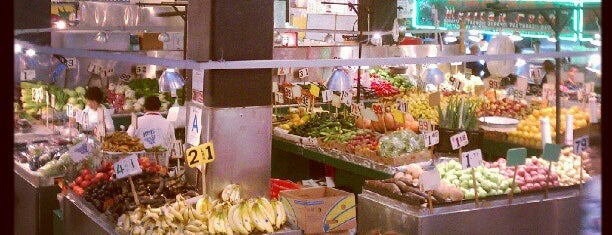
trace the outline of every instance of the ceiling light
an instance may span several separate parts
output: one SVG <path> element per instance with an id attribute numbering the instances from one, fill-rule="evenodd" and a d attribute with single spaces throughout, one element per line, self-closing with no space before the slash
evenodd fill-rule
<path id="1" fill-rule="evenodd" d="M 58 29 L 65 29 L 66 27 L 67 26 L 65 21 L 64 20 L 60 20 L 56 22 L 55 23 L 55 28 Z"/>
<path id="2" fill-rule="evenodd" d="M 556 42 L 557 41 L 555 37 L 548 37 L 547 40 L 551 42 Z"/>
<path id="3" fill-rule="evenodd" d="M 452 43 L 457 41 L 457 38 L 453 32 L 448 32 L 444 38 L 444 41 L 448 43 Z"/>
<path id="4" fill-rule="evenodd" d="M 483 39 L 480 36 L 476 35 L 469 35 L 468 38 L 469 41 L 474 42 L 479 42 Z"/>
<path id="5" fill-rule="evenodd" d="M 33 57 L 35 54 L 36 56 L 36 54 L 35 50 L 31 49 L 27 49 L 29 50 L 26 50 L 25 54 L 30 57 Z"/>
<path id="6" fill-rule="evenodd" d="M 23 48 L 22 47 L 20 44 L 14 44 L 14 46 L 15 54 L 20 53 L 21 53 Z"/>
<path id="7" fill-rule="evenodd" d="M 99 32 L 95 35 L 94 40 L 101 43 L 105 43 L 107 42 L 109 37 L 108 36 L 106 32 L 101 32 L 103 31 Z"/>
<path id="8" fill-rule="evenodd" d="M 511 35 L 509 37 L 510 39 L 515 42 L 518 41 L 522 41 L 523 39 L 523 38 L 518 31 L 516 31 Z"/>
<path id="9" fill-rule="evenodd" d="M 172 92 L 182 88 L 184 85 L 184 81 L 181 75 L 172 68 L 167 68 L 161 75 L 158 82 L 160 92 L 168 92 L 168 91 Z"/>
<path id="10" fill-rule="evenodd" d="M 444 73 L 440 70 L 436 64 L 429 64 L 427 68 L 423 73 L 422 77 L 423 77 L 425 81 L 424 82 L 428 84 L 438 85 L 444 82 L 445 81 L 445 77 Z"/>
<path id="11" fill-rule="evenodd" d="M 162 42 L 169 42 L 170 40 L 170 36 L 167 32 L 163 32 L 158 35 L 158 40 Z"/>
<path id="12" fill-rule="evenodd" d="M 382 46 L 382 38 L 380 33 L 374 33 L 370 41 L 371 41 L 372 44 L 376 46 Z"/>
<path id="13" fill-rule="evenodd" d="M 352 82 L 348 75 L 346 74 L 342 68 L 343 67 L 336 67 L 332 73 L 332 74 L 326 83 L 326 87 L 330 90 L 335 91 L 350 91 L 352 87 Z"/>

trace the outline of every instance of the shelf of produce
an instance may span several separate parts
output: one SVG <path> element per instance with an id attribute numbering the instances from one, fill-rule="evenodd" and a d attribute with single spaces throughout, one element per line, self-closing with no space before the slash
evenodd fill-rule
<path id="1" fill-rule="evenodd" d="M 358 195 L 358 228 L 359 234 L 368 234 L 374 231 L 381 233 L 394 232 L 408 235 L 413 234 L 561 234 L 579 234 L 582 211 L 580 207 L 580 197 L 578 188 L 570 188 L 549 190 L 549 199 L 543 199 L 543 193 L 532 193 L 524 195 L 516 195 L 512 205 L 508 205 L 508 198 L 486 200 L 482 207 L 476 208 L 472 200 L 450 206 L 434 207 L 433 215 L 429 213 L 429 209 L 416 207 L 367 190 Z"/>
<path id="2" fill-rule="evenodd" d="M 72 192 L 68 192 L 68 193 L 63 200 L 63 222 L 64 234 L 119 234 L 115 232 L 115 223 L 106 215 L 97 211 L 93 205 Z M 302 234 L 301 230 L 296 230 L 287 227 L 272 234 L 279 235 L 300 235 Z"/>
<path id="3" fill-rule="evenodd" d="M 30 171 L 27 164 L 14 162 L 14 190 L 15 203 L 14 218 L 21 218 L 14 221 L 15 234 L 53 234 L 53 210 L 59 209 L 59 204 L 56 195 L 60 192 L 60 188 L 54 184 L 53 178 L 46 178 L 35 172 Z"/>
<path id="4" fill-rule="evenodd" d="M 275 136 L 273 139 L 273 148 L 277 148 L 297 154 L 301 155 L 309 159 L 344 170 L 349 171 L 373 179 L 385 179 L 397 172 L 395 168 L 381 164 L 359 156 L 336 150 L 325 149 L 315 146 L 300 145 Z"/>

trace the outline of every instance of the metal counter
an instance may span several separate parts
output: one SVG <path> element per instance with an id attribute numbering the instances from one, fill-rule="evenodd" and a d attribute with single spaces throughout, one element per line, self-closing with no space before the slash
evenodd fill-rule
<path id="1" fill-rule="evenodd" d="M 53 179 L 40 176 L 37 172 L 31 172 L 26 164 L 14 163 L 14 208 L 13 215 L 15 219 L 14 222 L 15 234 L 53 234 L 53 210 L 58 209 L 59 205 L 57 195 L 60 191 L 59 187 L 54 185 Z"/>
<path id="2" fill-rule="evenodd" d="M 367 190 L 358 195 L 358 234 L 380 234 L 391 231 L 397 234 L 491 234 L 499 235 L 506 234 L 579 234 L 582 211 L 580 207 L 580 198 L 578 189 L 560 189 L 549 191 L 549 199 L 543 199 L 543 193 L 531 193 L 527 195 L 516 195 L 512 205 L 508 205 L 507 197 L 503 199 L 485 199 L 484 205 L 476 209 L 473 200 L 454 205 L 434 207 L 434 213 L 430 215 L 428 208 L 421 208 L 398 201 Z"/>
<path id="3" fill-rule="evenodd" d="M 90 235 L 107 234 L 117 234 L 114 230 L 115 226 L 114 222 L 110 220 L 107 216 L 95 209 L 92 204 L 71 192 L 69 192 L 63 199 L 64 234 L 86 234 Z M 301 235 L 303 231 L 284 227 L 286 228 L 271 234 L 280 235 Z"/>

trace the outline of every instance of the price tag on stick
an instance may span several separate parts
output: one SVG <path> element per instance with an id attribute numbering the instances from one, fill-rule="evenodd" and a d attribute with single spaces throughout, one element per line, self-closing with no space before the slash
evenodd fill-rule
<path id="1" fill-rule="evenodd" d="M 465 169 L 474 168 L 479 166 L 482 165 L 483 160 L 482 155 L 482 153 L 480 149 L 475 149 L 475 150 L 464 152 L 461 155 L 462 165 L 463 169 Z"/>
<path id="2" fill-rule="evenodd" d="M 428 120 L 424 119 L 420 119 L 418 120 L 419 126 L 419 131 L 422 133 L 428 132 L 432 130 L 431 126 L 431 122 Z"/>
<path id="3" fill-rule="evenodd" d="M 189 167 L 193 168 L 199 165 L 204 164 L 211 162 L 215 160 L 214 148 L 212 142 L 210 142 L 194 147 L 187 149 L 186 153 L 187 159 L 187 163 Z"/>
<path id="4" fill-rule="evenodd" d="M 425 131 L 423 136 L 424 138 L 425 147 L 429 147 L 439 143 L 439 131 L 437 130 L 434 131 L 426 132 Z"/>
<path id="5" fill-rule="evenodd" d="M 515 180 L 516 182 L 517 169 L 519 165 L 524 165 L 525 163 L 526 158 L 527 154 L 527 149 L 525 148 L 512 148 L 514 149 L 509 149 L 507 152 L 507 165 L 509 166 L 513 166 L 514 168 L 514 172 L 511 186 L 511 190 L 509 194 L 509 204 L 511 204 L 513 199 L 514 188 L 516 187 Z"/>
<path id="6" fill-rule="evenodd" d="M 589 137 L 590 136 L 586 135 L 584 136 L 583 136 L 574 140 L 573 143 L 573 150 L 574 154 L 579 155 L 583 154 L 581 153 L 587 150 L 589 146 Z"/>
<path id="7" fill-rule="evenodd" d="M 430 171 L 426 171 L 421 174 L 419 178 L 424 191 L 428 191 L 428 202 L 430 213 L 431 214 L 433 214 L 432 192 L 434 190 L 440 185 L 441 178 L 439 172 L 434 167 L 434 170 Z"/>
<path id="8" fill-rule="evenodd" d="M 558 161 L 560 153 L 561 153 L 561 145 L 555 144 L 547 143 L 544 148 L 543 153 L 543 157 L 544 159 L 549 161 L 549 168 L 547 172 L 546 182 L 545 189 L 545 193 L 544 197 L 548 199 L 548 190 L 550 179 L 550 173 L 552 170 L 552 162 L 554 162 Z"/>
<path id="9" fill-rule="evenodd" d="M 30 81 L 35 79 L 36 75 L 36 74 L 35 70 L 31 69 L 29 70 L 25 70 L 21 72 L 20 79 L 22 81 Z"/>
<path id="10" fill-rule="evenodd" d="M 365 108 L 362 112 L 362 116 L 365 118 L 376 122 L 377 121 L 379 120 L 377 115 L 376 114 L 373 110 L 369 108 Z"/>
<path id="11" fill-rule="evenodd" d="M 397 107 L 400 112 L 404 113 L 408 113 L 408 105 L 406 101 L 400 99 L 399 98 L 396 102 Z"/>
<path id="12" fill-rule="evenodd" d="M 298 71 L 298 75 L 299 79 L 303 79 L 309 76 L 308 68 L 304 68 L 299 70 Z"/>
<path id="13" fill-rule="evenodd" d="M 334 96 L 333 91 L 329 90 L 324 90 L 326 91 L 322 91 L 322 102 L 324 102 L 324 103 L 332 101 L 332 96 L 333 94 Z"/>
<path id="14" fill-rule="evenodd" d="M 77 67 L 76 62 L 77 62 L 76 58 L 72 57 L 70 58 L 66 58 L 66 65 L 68 69 L 75 69 Z"/>
<path id="15" fill-rule="evenodd" d="M 275 102 L 279 104 L 283 104 L 284 102 L 283 94 L 278 92 L 275 92 L 274 94 L 275 98 Z"/>
<path id="16" fill-rule="evenodd" d="M 452 149 L 455 150 L 468 145 L 469 143 L 467 135 L 465 131 L 463 131 L 450 137 L 450 141 L 452 146 Z"/>
<path id="17" fill-rule="evenodd" d="M 138 157 L 134 154 L 132 154 L 114 163 L 114 169 L 116 177 L 116 179 L 119 179 L 140 174 L 142 171 L 138 161 Z"/>
<path id="18" fill-rule="evenodd" d="M 136 68 L 135 73 L 138 75 L 145 75 L 147 71 L 146 72 L 147 68 L 146 65 L 137 65 Z"/>

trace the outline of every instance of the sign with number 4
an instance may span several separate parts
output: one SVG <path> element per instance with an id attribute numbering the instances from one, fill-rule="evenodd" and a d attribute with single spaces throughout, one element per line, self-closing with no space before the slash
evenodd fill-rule
<path id="1" fill-rule="evenodd" d="M 116 179 L 119 179 L 135 175 L 142 173 L 142 169 L 141 169 L 138 161 L 138 157 L 133 154 L 118 161 L 113 165 L 114 167 L 114 171 L 116 175 Z"/>
<path id="2" fill-rule="evenodd" d="M 451 145 L 452 145 L 452 149 L 455 150 L 465 146 L 469 144 L 468 138 L 466 133 L 467 132 L 463 131 L 459 133 L 450 137 Z"/>
<path id="3" fill-rule="evenodd" d="M 215 160 L 214 148 L 212 142 L 208 142 L 208 143 L 203 144 L 196 147 L 189 148 L 186 152 L 187 158 L 186 158 L 188 166 L 192 168 L 193 168 L 202 164 L 205 164 L 211 162 Z"/>
<path id="4" fill-rule="evenodd" d="M 573 150 L 574 154 L 578 155 L 587 150 L 589 146 L 589 137 L 590 136 L 586 135 L 574 140 L 573 146 Z"/>
<path id="5" fill-rule="evenodd" d="M 483 160 L 482 155 L 482 153 L 480 149 L 476 149 L 471 151 L 465 152 L 461 154 L 462 168 L 465 169 L 474 168 L 479 166 L 482 165 Z"/>
<path id="6" fill-rule="evenodd" d="M 436 131 L 426 132 L 423 135 L 425 146 L 428 147 L 432 146 L 439 143 L 439 132 L 438 130 L 434 130 Z"/>

